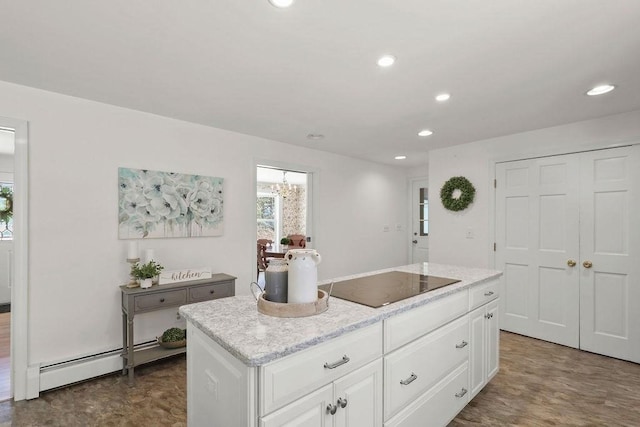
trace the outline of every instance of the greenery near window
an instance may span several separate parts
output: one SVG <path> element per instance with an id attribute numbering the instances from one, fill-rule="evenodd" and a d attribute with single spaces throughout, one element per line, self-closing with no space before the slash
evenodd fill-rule
<path id="1" fill-rule="evenodd" d="M 13 184 L 4 182 L 0 184 L 0 209 L 4 214 L 0 219 L 0 240 L 13 240 L 13 218 L 12 214 L 13 190 Z"/>
<path id="2" fill-rule="evenodd" d="M 277 235 L 276 236 L 277 224 L 277 213 L 278 205 L 276 196 L 272 194 L 259 194 L 257 198 L 257 232 L 258 238 L 276 241 Z"/>
<path id="3" fill-rule="evenodd" d="M 427 236 L 429 231 L 428 210 L 428 188 L 420 188 L 420 194 L 419 209 L 420 215 L 419 224 L 420 236 Z"/>

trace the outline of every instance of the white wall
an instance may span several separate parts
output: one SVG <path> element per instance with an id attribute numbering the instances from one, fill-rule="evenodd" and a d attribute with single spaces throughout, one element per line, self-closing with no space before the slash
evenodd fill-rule
<path id="1" fill-rule="evenodd" d="M 640 110 L 627 113 L 485 140 L 438 150 L 431 151 L 429 157 L 430 207 L 430 261 L 436 263 L 457 264 L 475 267 L 492 267 L 492 247 L 493 243 L 492 220 L 494 162 L 508 160 L 581 151 L 640 141 Z M 476 191 L 475 202 L 465 211 L 454 213 L 444 209 L 439 199 L 440 188 L 451 176 L 466 176 L 474 185 Z M 475 237 L 471 239 L 466 239 L 466 232 L 471 227 Z"/>
<path id="2" fill-rule="evenodd" d="M 140 249 L 154 248 L 157 257 L 167 269 L 204 266 L 237 276 L 237 293 L 247 293 L 255 265 L 255 222 L 254 165 L 257 158 L 310 166 L 319 173 L 318 209 L 315 247 L 324 257 L 318 273 L 322 279 L 407 263 L 406 232 L 382 233 L 382 225 L 400 223 L 406 228 L 406 174 L 403 170 L 249 136 L 11 84 L 0 82 L 0 116 L 29 121 L 30 214 L 29 365 L 44 364 L 121 347 L 121 318 L 118 287 L 127 280 L 129 265 L 125 263 L 127 242 L 118 239 L 117 167 L 141 168 L 225 177 L 225 231 L 222 237 L 179 239 L 156 239 L 141 242 Z M 175 310 L 136 317 L 137 341 L 154 338 L 175 320 Z"/>

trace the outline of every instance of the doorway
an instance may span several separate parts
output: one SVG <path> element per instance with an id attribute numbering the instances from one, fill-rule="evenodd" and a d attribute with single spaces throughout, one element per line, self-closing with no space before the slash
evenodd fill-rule
<path id="1" fill-rule="evenodd" d="M 260 285 L 264 279 L 264 275 L 260 273 L 266 268 L 264 257 L 282 257 L 289 247 L 307 247 L 311 245 L 311 216 L 312 174 L 306 171 L 302 171 L 294 167 L 284 167 L 264 165 L 256 165 L 256 201 L 257 237 L 258 245 L 262 244 L 267 246 L 266 254 L 261 253 L 259 245 L 257 253 L 258 259 L 256 276 Z M 295 239 L 295 241 L 288 242 L 284 239 Z"/>
<path id="2" fill-rule="evenodd" d="M 640 268 L 637 261 L 640 257 L 640 145 L 501 163 L 496 164 L 496 268 L 505 272 L 501 293 L 501 329 L 630 361 L 640 362 L 640 282 Z"/>
<path id="3" fill-rule="evenodd" d="M 28 203 L 28 123 L 22 120 L 0 117 L 0 130 L 12 132 L 14 153 L 13 158 L 13 192 L 12 211 L 13 228 L 11 274 L 10 340 L 10 390 L 14 400 L 21 400 L 38 397 L 39 387 L 37 381 L 29 381 L 28 378 L 36 378 L 40 368 L 36 366 L 29 368 L 28 341 L 29 337 L 28 314 Z"/>

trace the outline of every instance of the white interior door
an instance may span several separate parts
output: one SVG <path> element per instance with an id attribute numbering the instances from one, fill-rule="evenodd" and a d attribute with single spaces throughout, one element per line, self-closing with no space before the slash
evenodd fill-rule
<path id="1" fill-rule="evenodd" d="M 501 325 L 502 329 L 574 347 L 579 346 L 579 271 L 571 261 L 577 262 L 579 249 L 578 244 L 578 160 L 571 156 L 551 157 L 496 164 L 496 258 L 497 268 L 504 270 L 503 289 L 501 296 Z"/>
<path id="2" fill-rule="evenodd" d="M 640 363 L 640 183 L 640 146 L 634 146 L 586 153 L 581 155 L 580 255 L 581 299 L 580 344 L 582 349 Z"/>
<path id="3" fill-rule="evenodd" d="M 411 197 L 412 227 L 411 245 L 412 263 L 422 263 L 428 261 L 428 208 L 429 204 L 428 195 L 428 182 L 425 178 L 412 181 Z"/>
<path id="4" fill-rule="evenodd" d="M 496 164 L 496 267 L 504 271 L 503 289 L 501 301 L 501 329 L 640 363 L 640 203 L 640 145 L 566 155 Z"/>

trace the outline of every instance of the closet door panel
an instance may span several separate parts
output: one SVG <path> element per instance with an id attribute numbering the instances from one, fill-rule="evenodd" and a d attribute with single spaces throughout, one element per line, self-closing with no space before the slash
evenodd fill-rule
<path id="1" fill-rule="evenodd" d="M 580 234 L 581 272 L 581 321 L 580 336 L 582 349 L 640 363 L 640 323 L 637 319 L 640 315 L 640 235 L 638 222 L 640 217 L 640 145 L 586 153 L 582 153 L 581 174 Z"/>
<path id="2" fill-rule="evenodd" d="M 578 347 L 579 313 L 579 275 L 577 269 L 568 265 L 567 260 L 578 258 L 578 194 L 579 162 L 574 156 L 567 155 L 510 162 L 496 165 L 496 266 L 505 272 L 501 303 L 501 325 L 503 329 L 574 347 Z"/>

